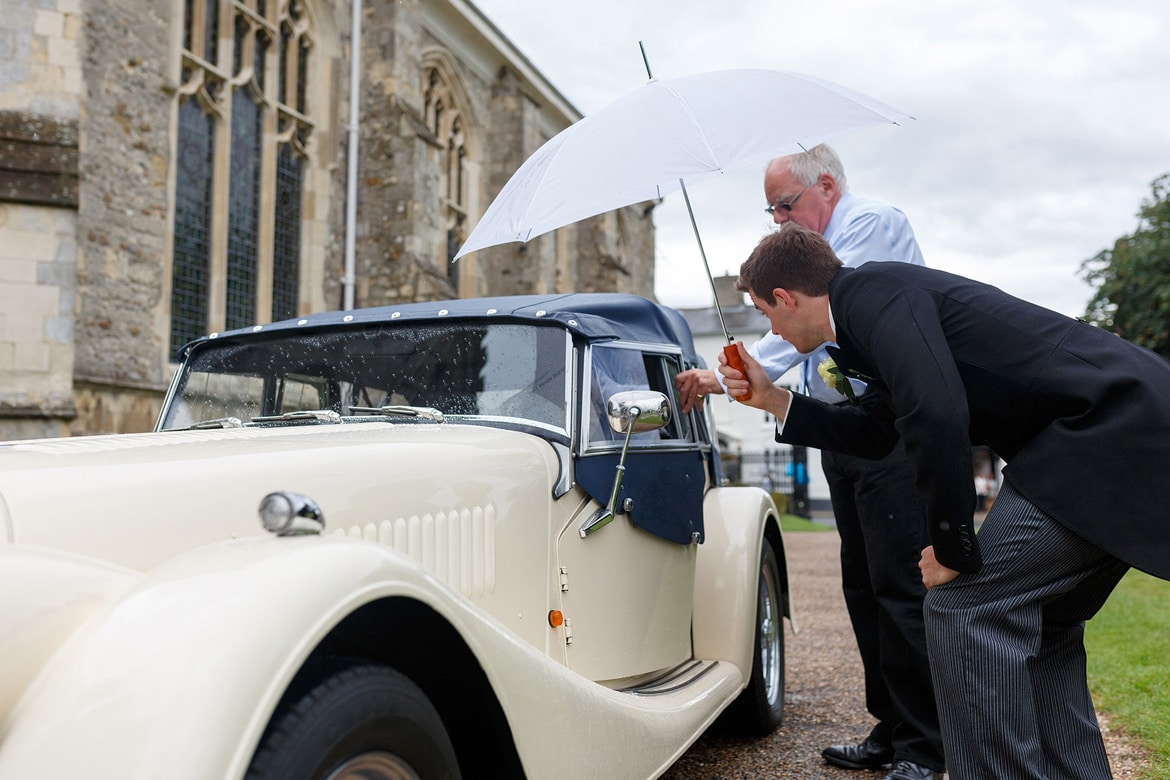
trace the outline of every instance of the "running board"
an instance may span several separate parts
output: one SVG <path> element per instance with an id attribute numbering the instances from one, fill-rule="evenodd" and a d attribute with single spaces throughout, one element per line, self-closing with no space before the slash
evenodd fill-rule
<path id="1" fill-rule="evenodd" d="M 719 665 L 718 661 L 694 659 L 677 666 L 654 679 L 636 686 L 619 689 L 619 692 L 639 696 L 654 696 L 674 693 L 695 683 L 705 676 Z"/>

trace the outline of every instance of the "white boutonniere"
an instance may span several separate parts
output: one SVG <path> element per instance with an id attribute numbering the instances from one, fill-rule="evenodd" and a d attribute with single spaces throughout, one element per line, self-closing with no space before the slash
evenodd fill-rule
<path id="1" fill-rule="evenodd" d="M 851 401 L 856 403 L 856 396 L 853 388 L 845 372 L 837 366 L 833 358 L 826 358 L 818 364 L 817 371 L 827 387 L 840 393 Z"/>

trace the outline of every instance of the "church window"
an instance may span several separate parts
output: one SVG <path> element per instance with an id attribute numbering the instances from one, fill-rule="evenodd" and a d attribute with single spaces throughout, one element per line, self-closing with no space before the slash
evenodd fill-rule
<path id="1" fill-rule="evenodd" d="M 314 126 L 307 103 L 314 35 L 304 0 L 184 0 L 184 25 L 177 147 L 174 241 L 170 316 L 172 353 L 188 341 L 205 333 L 296 316 L 300 291 L 301 235 L 304 178 Z"/>
<path id="2" fill-rule="evenodd" d="M 424 118 L 439 151 L 439 191 L 441 199 L 441 217 L 446 239 L 445 263 L 449 281 L 457 294 L 459 290 L 459 264 L 451 262 L 466 237 L 468 183 L 466 173 L 467 148 L 464 127 L 465 119 L 457 108 L 450 84 L 437 67 L 426 67 L 424 71 Z"/>

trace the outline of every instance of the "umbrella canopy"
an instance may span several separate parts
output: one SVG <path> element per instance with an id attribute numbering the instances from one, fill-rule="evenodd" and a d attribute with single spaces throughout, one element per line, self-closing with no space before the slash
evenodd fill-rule
<path id="1" fill-rule="evenodd" d="M 520 167 L 497 196 L 457 253 L 456 258 L 481 248 L 514 241 L 526 241 L 557 228 L 631 204 L 659 198 L 701 178 L 803 150 L 850 130 L 913 118 L 896 109 L 832 82 L 801 74 L 763 69 L 733 69 L 664 80 L 653 80 L 606 107 L 582 119 L 550 139 Z"/>

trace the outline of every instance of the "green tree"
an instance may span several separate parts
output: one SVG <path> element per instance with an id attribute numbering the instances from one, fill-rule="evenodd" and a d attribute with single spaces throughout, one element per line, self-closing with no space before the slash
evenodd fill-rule
<path id="1" fill-rule="evenodd" d="M 1170 172 L 1152 181 L 1152 198 L 1143 202 L 1138 213 L 1139 225 L 1134 234 L 1118 238 L 1112 250 L 1104 250 L 1081 264 L 1081 276 L 1096 289 L 1086 312 L 1086 320 L 1170 359 Z"/>

